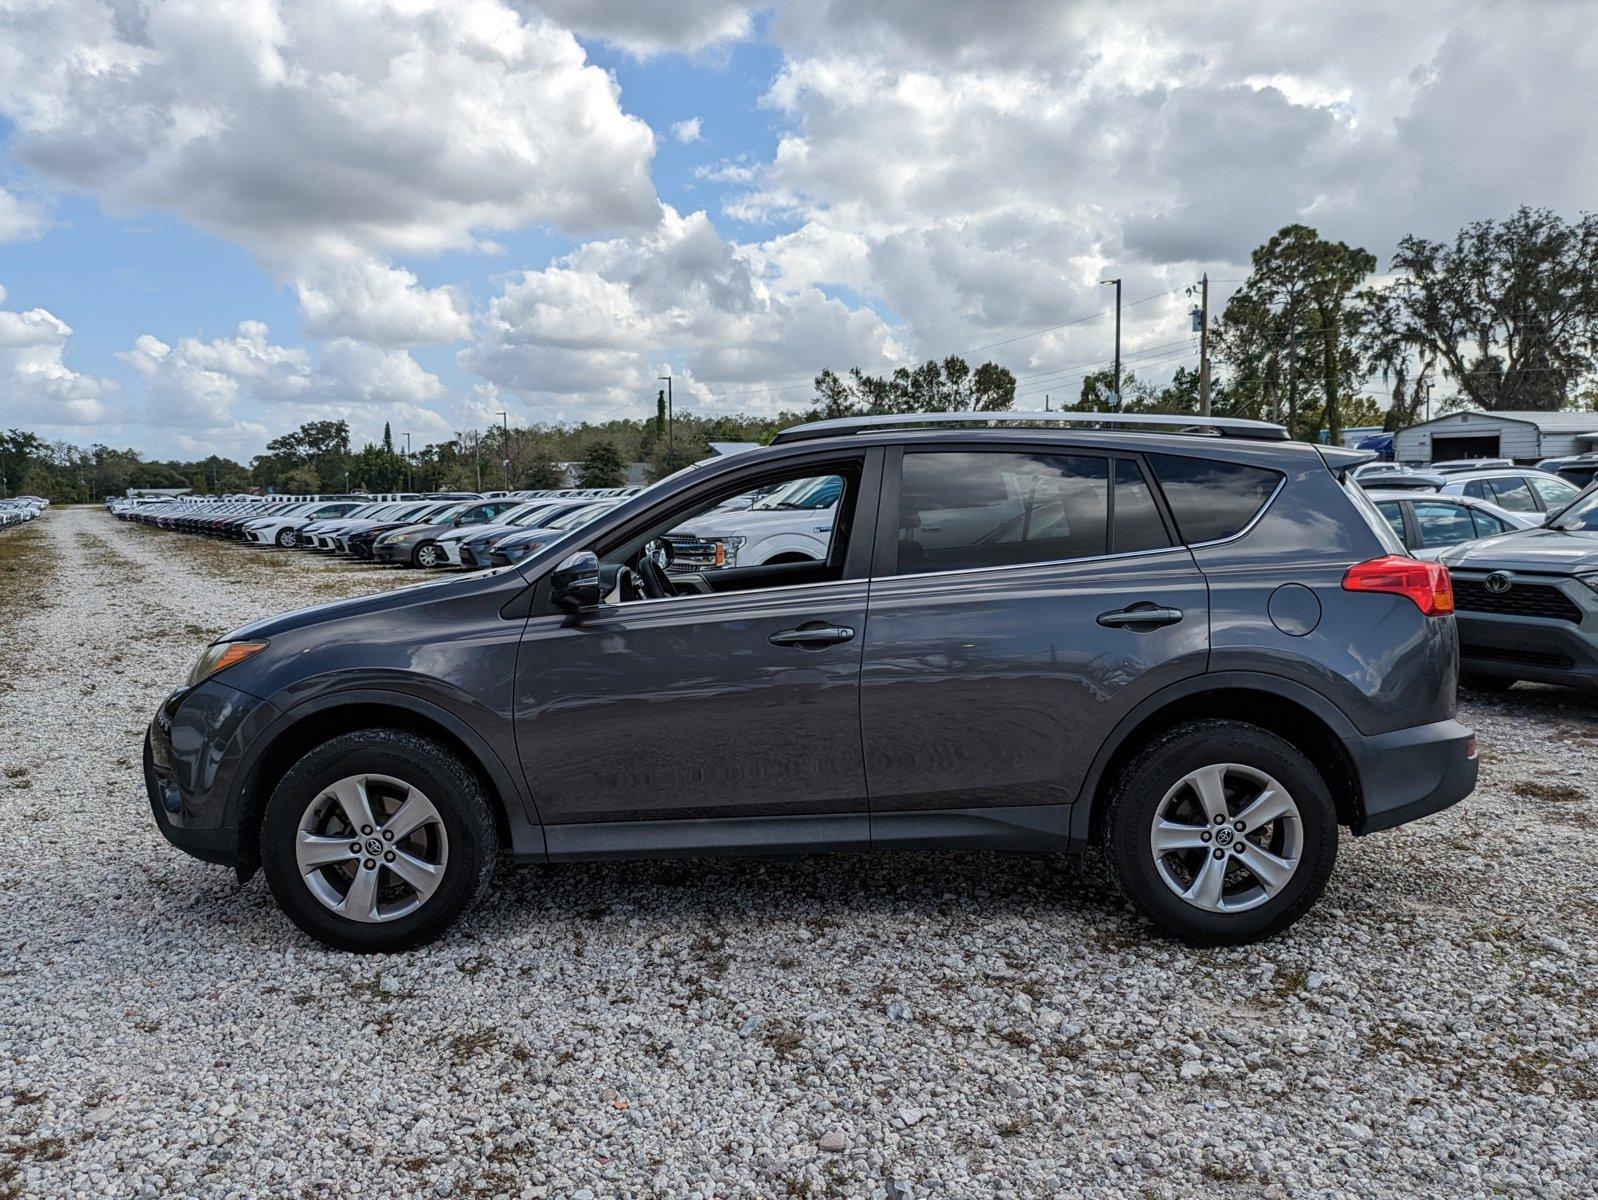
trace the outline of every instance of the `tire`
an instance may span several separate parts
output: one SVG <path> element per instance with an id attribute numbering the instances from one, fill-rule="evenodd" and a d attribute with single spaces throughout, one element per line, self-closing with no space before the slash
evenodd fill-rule
<path id="1" fill-rule="evenodd" d="M 1290 926 L 1310 908 L 1323 891 L 1335 864 L 1338 836 L 1336 808 L 1324 778 L 1289 742 L 1257 726 L 1234 720 L 1203 720 L 1179 725 L 1156 736 L 1127 762 L 1113 785 L 1106 822 L 1105 854 L 1127 897 L 1163 931 L 1192 945 L 1233 945 L 1264 939 Z M 1254 800 L 1273 790 L 1294 809 L 1239 835 L 1235 822 Z M 1217 779 L 1226 820 L 1214 825 L 1215 791 L 1207 787 L 1208 804 L 1198 787 Z M 1156 816 L 1164 817 L 1161 835 L 1182 848 L 1155 854 Z M 1209 893 L 1218 872 L 1222 892 Z M 1246 867 L 1251 858 L 1261 875 Z M 1190 899 L 1178 893 L 1186 886 Z"/>
<path id="2" fill-rule="evenodd" d="M 441 553 L 435 541 L 425 541 L 418 544 L 413 550 L 411 557 L 411 565 L 418 568 L 429 569 L 434 568 L 442 564 Z"/>
<path id="3" fill-rule="evenodd" d="M 1512 688 L 1519 681 L 1513 678 L 1472 673 L 1462 673 L 1460 679 L 1462 685 L 1473 690 L 1490 693 L 1502 693 Z"/>
<path id="4" fill-rule="evenodd" d="M 310 751 L 285 774 L 269 800 L 263 817 L 260 848 L 264 873 L 277 903 L 301 930 L 328 947 L 361 953 L 398 952 L 435 940 L 486 893 L 498 850 L 498 837 L 491 805 L 477 776 L 451 751 L 429 739 L 399 730 L 371 729 L 338 736 Z M 365 835 L 349 828 L 344 807 L 332 793 L 336 786 L 347 796 L 351 780 L 363 780 L 375 828 Z M 400 815 L 410 798 L 421 796 L 422 825 L 384 844 L 385 827 L 408 820 Z M 360 921 L 335 910 L 334 901 L 349 905 L 363 876 L 374 883 L 361 893 L 367 917 Z M 323 866 L 302 868 L 298 846 L 307 831 L 317 852 L 330 856 Z M 397 873 L 425 866 L 428 892 L 425 896 Z M 386 867 L 376 853 L 380 846 L 391 860 L 396 851 L 408 867 Z M 362 853 L 351 856 L 342 844 L 347 837 Z"/>
<path id="5" fill-rule="evenodd" d="M 297 533 L 293 529 L 285 528 L 279 530 L 275 537 L 276 546 L 287 549 L 293 548 L 297 541 Z"/>

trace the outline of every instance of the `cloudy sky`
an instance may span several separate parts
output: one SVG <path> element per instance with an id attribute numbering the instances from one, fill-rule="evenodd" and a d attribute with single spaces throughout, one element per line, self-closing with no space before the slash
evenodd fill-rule
<path id="1" fill-rule="evenodd" d="M 1251 248 L 1294 219 L 1385 256 L 1404 232 L 1446 237 L 1464 221 L 1539 203 L 1573 216 L 1598 196 L 1598 5 L 1590 0 L 1341 0 L 1334 4 L 1024 0 L 539 0 L 0 0 L 0 425 L 171 456 L 257 453 L 266 439 L 309 419 L 347 417 L 359 439 L 377 436 L 385 419 L 425 442 L 509 412 L 514 423 L 649 414 L 657 376 L 672 372 L 683 408 L 759 412 L 801 405 L 819 368 L 880 370 L 948 352 L 1005 362 L 1020 376 L 1021 407 L 1074 392 L 1110 355 L 1107 274 L 1125 278 L 1127 364 L 1154 378 L 1196 359 L 1185 289 L 1201 275 L 1239 280 Z"/>

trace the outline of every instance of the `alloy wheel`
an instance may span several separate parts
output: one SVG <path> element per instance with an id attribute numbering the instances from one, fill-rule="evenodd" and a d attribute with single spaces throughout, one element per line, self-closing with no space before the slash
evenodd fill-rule
<path id="1" fill-rule="evenodd" d="M 1240 763 L 1208 764 L 1187 774 L 1169 789 L 1157 807 L 1149 841 L 1157 872 L 1167 887 L 1185 902 L 1208 912 L 1235 913 L 1257 907 L 1281 892 L 1295 875 L 1304 849 L 1303 821 L 1296 803 L 1286 788 L 1266 772 Z"/>
<path id="2" fill-rule="evenodd" d="M 448 838 L 438 809 L 419 789 L 391 776 L 367 774 L 345 777 L 321 791 L 307 807 L 299 823 L 295 849 L 297 866 L 308 890 L 326 909 L 353 921 L 374 924 L 398 919 L 418 910 L 436 892 L 448 865 Z"/>

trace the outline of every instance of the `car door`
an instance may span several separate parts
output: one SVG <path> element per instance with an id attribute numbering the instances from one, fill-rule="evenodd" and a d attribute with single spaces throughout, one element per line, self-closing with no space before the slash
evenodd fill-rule
<path id="1" fill-rule="evenodd" d="M 528 620 L 517 662 L 514 719 L 522 765 L 546 828 L 584 822 L 857 814 L 863 844 L 866 805 L 859 716 L 859 677 L 881 451 L 875 448 L 802 466 L 813 473 L 836 472 L 850 480 L 836 563 L 766 567 L 766 578 L 795 578 L 799 583 L 738 590 L 745 571 L 716 581 L 717 588 L 666 599 L 611 603 L 584 614 L 537 613 Z M 658 538 L 689 514 L 673 499 L 629 522 L 628 530 L 659 522 Z M 755 485 L 768 471 L 725 474 L 707 506 Z"/>
<path id="2" fill-rule="evenodd" d="M 891 455 L 886 466 L 862 674 L 861 715 L 875 840 L 890 813 L 1069 803 L 1074 799 L 1096 753 L 1118 721 L 1154 690 L 1204 670 L 1208 649 L 1208 591 L 1191 553 L 1178 542 L 1145 466 L 1136 457 L 1087 450 L 944 443 Z M 977 533 L 976 510 L 998 521 Z"/>

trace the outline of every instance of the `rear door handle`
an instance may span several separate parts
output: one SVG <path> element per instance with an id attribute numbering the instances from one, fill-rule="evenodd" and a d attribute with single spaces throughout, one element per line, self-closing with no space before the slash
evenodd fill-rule
<path id="1" fill-rule="evenodd" d="M 794 646 L 804 648 L 817 648 L 847 642 L 856 635 L 853 628 L 841 626 L 816 625 L 801 627 L 772 634 L 768 640 L 775 646 Z"/>
<path id="2" fill-rule="evenodd" d="M 1132 607 L 1102 614 L 1096 619 L 1099 625 L 1109 627 L 1153 628 L 1175 624 L 1184 617 L 1180 610 L 1149 605 Z"/>

